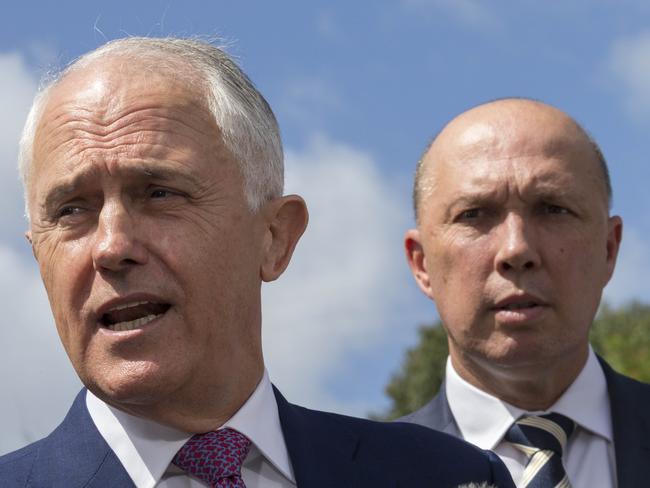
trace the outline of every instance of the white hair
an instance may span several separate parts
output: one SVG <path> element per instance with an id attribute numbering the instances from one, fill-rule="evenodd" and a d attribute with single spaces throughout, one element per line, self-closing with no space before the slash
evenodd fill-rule
<path id="1" fill-rule="evenodd" d="M 130 37 L 109 42 L 77 59 L 56 76 L 50 78 L 41 88 L 35 97 L 26 121 L 20 141 L 18 166 L 25 193 L 26 211 L 29 218 L 28 199 L 28 185 L 33 159 L 33 149 L 36 130 L 52 89 L 69 73 L 83 68 L 105 56 L 123 57 L 142 63 L 149 69 L 169 71 L 176 76 L 186 76 L 189 84 L 199 83 L 206 92 L 207 105 L 220 130 L 223 143 L 239 164 L 244 180 L 244 194 L 250 208 L 255 211 L 267 200 L 281 196 L 283 191 L 283 153 L 278 125 L 271 108 L 246 75 L 224 50 L 207 42 L 193 39 Z M 184 67 L 189 67 L 190 73 L 184 73 Z"/>

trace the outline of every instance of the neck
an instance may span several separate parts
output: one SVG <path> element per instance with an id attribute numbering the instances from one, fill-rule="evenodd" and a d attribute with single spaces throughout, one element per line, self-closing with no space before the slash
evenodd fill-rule
<path id="1" fill-rule="evenodd" d="M 510 404 L 527 411 L 541 411 L 546 410 L 554 404 L 579 375 L 587 361 L 589 347 L 585 345 L 584 350 L 579 351 L 551 360 L 542 361 L 538 364 L 523 364 L 496 363 L 483 357 L 477 357 L 467 354 L 459 354 L 450 347 L 450 354 L 453 367 L 463 379 L 477 388 Z"/>
<path id="2" fill-rule="evenodd" d="M 97 395 L 108 404 L 129 414 L 148 419 L 160 424 L 182 431 L 190 433 L 202 433 L 217 429 L 229 420 L 246 402 L 255 390 L 264 375 L 264 364 L 260 362 L 257 367 L 248 371 L 239 371 L 236 378 L 223 385 L 205 385 L 201 388 L 190 391 L 179 390 L 167 395 L 159 401 L 115 402 L 101 394 Z"/>

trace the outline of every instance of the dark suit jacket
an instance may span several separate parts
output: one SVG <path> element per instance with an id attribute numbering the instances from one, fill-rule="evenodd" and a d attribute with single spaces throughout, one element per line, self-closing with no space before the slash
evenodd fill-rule
<path id="1" fill-rule="evenodd" d="M 609 394 L 613 428 L 618 488 L 635 488 L 650 485 L 650 385 L 639 382 L 616 372 L 603 360 L 599 358 L 605 374 Z M 419 410 L 398 420 L 422 425 L 459 437 L 461 435 L 450 409 L 443 384 L 438 394 L 427 404 Z"/>
<path id="2" fill-rule="evenodd" d="M 514 488 L 506 469 L 493 453 L 482 451 L 459 440 L 416 425 L 395 423 L 387 424 L 306 409 L 289 403 L 275 390 L 281 425 L 299 488 L 368 487 L 449 487 L 469 482 L 488 481 L 500 487 Z M 82 390 L 61 425 L 46 438 L 0 458 L 0 484 L 3 488 L 16 487 L 49 487 L 134 487 L 132 482 L 116 456 L 95 427 L 85 405 L 85 390 Z"/>

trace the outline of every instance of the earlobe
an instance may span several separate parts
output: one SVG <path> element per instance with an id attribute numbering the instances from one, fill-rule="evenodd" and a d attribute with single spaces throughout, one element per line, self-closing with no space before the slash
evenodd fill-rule
<path id="1" fill-rule="evenodd" d="M 306 205 L 303 199 L 296 195 L 289 195 L 277 199 L 270 203 L 268 220 L 267 241 L 263 250 L 264 254 L 260 271 L 261 279 L 267 282 L 275 280 L 284 272 L 290 261 L 296 245 L 306 228 L 308 220 L 308 213 Z"/>
<path id="2" fill-rule="evenodd" d="M 419 230 L 415 229 L 411 229 L 406 232 L 404 240 L 405 249 L 407 261 L 416 282 L 424 294 L 433 300 L 434 298 L 432 292 L 429 274 L 429 270 L 427 269 L 425 252 L 421 242 Z"/>

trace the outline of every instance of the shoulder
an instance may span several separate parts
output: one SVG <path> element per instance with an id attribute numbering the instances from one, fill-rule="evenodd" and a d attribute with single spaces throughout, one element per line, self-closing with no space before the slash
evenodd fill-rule
<path id="1" fill-rule="evenodd" d="M 370 444 L 375 452 L 393 455 L 399 453 L 413 460 L 412 456 L 428 458 L 432 455 L 438 455 L 451 458 L 461 454 L 468 461 L 485 462 L 487 458 L 485 452 L 459 439 L 424 426 L 400 421 L 394 422 L 382 422 L 356 418 L 333 414 L 327 415 L 335 415 L 336 420 L 355 432 L 364 440 L 375 440 Z"/>
<path id="2" fill-rule="evenodd" d="M 446 404 L 446 399 L 443 394 L 439 393 L 419 409 L 395 420 L 398 422 L 406 422 L 418 424 L 441 430 L 442 424 L 444 424 L 443 418 L 445 415 L 448 408 Z"/>
<path id="3" fill-rule="evenodd" d="M 3 482 L 2 487 L 11 487 L 26 486 L 35 460 L 38 452 L 44 441 L 43 439 L 18 450 L 7 454 L 0 457 L 0 479 Z"/>
<path id="4" fill-rule="evenodd" d="M 84 486 L 102 463 L 110 449 L 94 426 L 85 407 L 85 390 L 81 391 L 63 421 L 46 437 L 19 450 L 0 457 L 0 478 L 2 487 L 35 486 Z"/>
<path id="5" fill-rule="evenodd" d="M 454 486 L 472 481 L 485 481 L 506 487 L 513 486 L 504 465 L 493 453 L 482 450 L 450 435 L 414 423 L 396 422 L 381 422 L 295 407 L 302 410 L 305 416 L 313 422 L 325 426 L 324 432 L 334 433 L 345 430 L 358 439 L 355 456 L 359 466 L 366 466 L 373 470 L 388 473 L 408 473 L 417 484 L 422 480 L 430 480 L 433 486 L 443 480 L 453 481 Z"/>
<path id="6" fill-rule="evenodd" d="M 624 397 L 628 400 L 633 400 L 640 403 L 646 403 L 650 402 L 650 384 L 639 381 L 617 372 L 605 361 L 601 357 L 599 359 L 604 372 L 608 387 L 610 397 L 616 397 L 620 396 Z"/>

